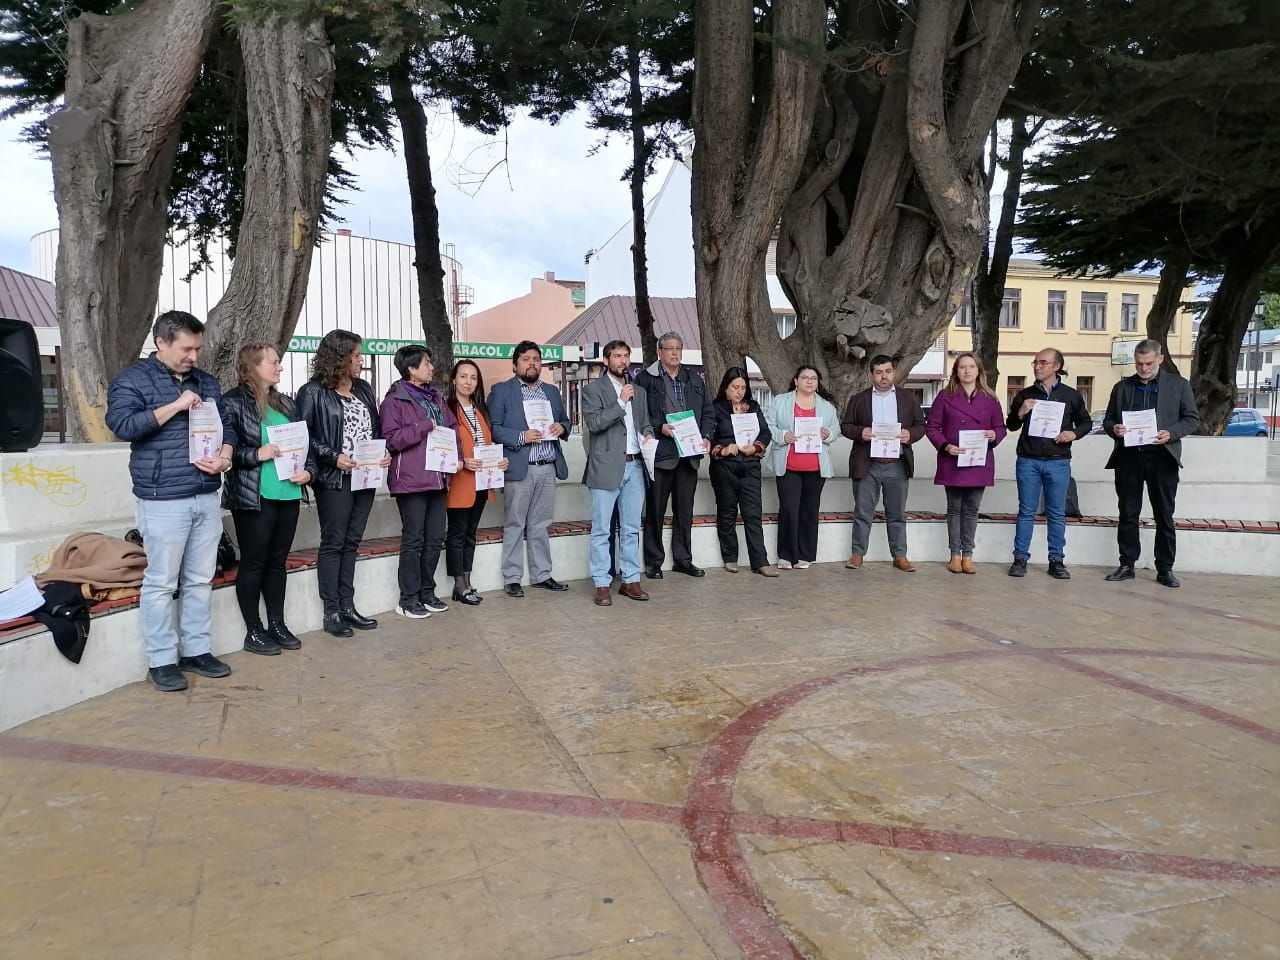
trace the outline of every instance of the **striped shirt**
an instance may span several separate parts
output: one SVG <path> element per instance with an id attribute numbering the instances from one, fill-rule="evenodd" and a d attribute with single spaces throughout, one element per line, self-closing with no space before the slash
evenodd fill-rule
<path id="1" fill-rule="evenodd" d="M 555 460 L 556 455 L 554 441 L 543 440 L 530 445 L 528 456 L 528 462 Z M 521 382 L 523 399 L 532 401 L 548 399 L 540 382 L 532 385 Z"/>
<path id="2" fill-rule="evenodd" d="M 475 444 L 482 445 L 487 443 L 483 429 L 483 423 L 474 405 L 470 406 L 461 407 L 462 412 L 468 424 L 475 439 Z"/>

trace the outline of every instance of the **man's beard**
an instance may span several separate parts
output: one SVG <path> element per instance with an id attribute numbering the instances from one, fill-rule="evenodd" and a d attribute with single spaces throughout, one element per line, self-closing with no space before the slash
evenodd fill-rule
<path id="1" fill-rule="evenodd" d="M 517 375 L 522 381 L 528 384 L 532 384 L 536 382 L 540 379 L 540 371 L 530 370 Z"/>

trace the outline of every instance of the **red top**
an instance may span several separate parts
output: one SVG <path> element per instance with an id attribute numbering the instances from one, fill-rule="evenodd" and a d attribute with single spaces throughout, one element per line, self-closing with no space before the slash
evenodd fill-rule
<path id="1" fill-rule="evenodd" d="M 787 472 L 816 472 L 820 470 L 819 455 L 815 453 L 797 453 L 793 443 L 788 450 L 786 468 Z M 794 417 L 812 417 L 816 415 L 816 408 L 805 409 L 796 404 L 792 406 Z"/>

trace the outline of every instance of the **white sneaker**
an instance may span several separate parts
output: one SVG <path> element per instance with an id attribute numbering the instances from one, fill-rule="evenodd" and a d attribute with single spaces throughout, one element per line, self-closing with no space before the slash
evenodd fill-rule
<path id="1" fill-rule="evenodd" d="M 794 563 L 794 567 L 797 569 L 809 569 L 811 565 L 810 562 L 801 560 Z"/>
<path id="2" fill-rule="evenodd" d="M 432 615 L 421 602 L 415 602 L 408 605 L 396 605 L 395 612 L 399 615 L 411 619 L 427 619 Z"/>
<path id="3" fill-rule="evenodd" d="M 780 570 L 788 570 L 792 569 L 792 562 L 780 559 L 776 562 L 776 567 Z"/>

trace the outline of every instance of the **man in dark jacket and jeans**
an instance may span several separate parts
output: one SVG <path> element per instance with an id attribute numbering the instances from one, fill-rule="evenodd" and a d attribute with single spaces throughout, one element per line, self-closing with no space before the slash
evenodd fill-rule
<path id="1" fill-rule="evenodd" d="M 1161 371 L 1163 353 L 1160 343 L 1146 338 L 1136 345 L 1134 356 L 1137 373 L 1118 382 L 1112 390 L 1102 430 L 1115 440 L 1115 448 L 1105 467 L 1113 470 L 1118 499 L 1119 521 L 1118 525 L 1119 567 L 1104 579 L 1114 582 L 1135 578 L 1134 568 L 1141 552 L 1138 524 L 1145 485 L 1156 523 L 1155 560 L 1158 582 L 1166 587 L 1179 588 L 1180 582 L 1174 574 L 1175 540 L 1174 507 L 1180 468 L 1181 438 L 1194 432 L 1201 421 L 1189 381 L 1175 374 Z M 1146 442 L 1126 446 L 1124 414 L 1155 409 L 1157 433 Z"/>
<path id="2" fill-rule="evenodd" d="M 1022 430 L 1017 445 L 1016 478 L 1019 506 L 1015 530 L 1014 559 L 1008 573 L 1012 578 L 1026 575 L 1037 507 L 1042 493 L 1047 522 L 1049 575 L 1056 579 L 1069 579 L 1070 575 L 1065 566 L 1065 505 L 1071 474 L 1071 443 L 1092 431 L 1092 419 L 1080 394 L 1063 382 L 1065 360 L 1058 350 L 1050 348 L 1038 352 L 1033 361 L 1034 384 L 1014 395 L 1005 424 L 1010 431 Z M 1029 421 L 1034 407 L 1040 401 L 1064 403 L 1061 423 L 1053 425 L 1053 436 L 1033 436 Z"/>
<path id="3" fill-rule="evenodd" d="M 159 316 L 153 327 L 155 353 L 121 372 L 109 386 L 106 424 L 118 438 L 131 444 L 130 468 L 138 527 L 148 559 L 140 596 L 141 623 L 149 664 L 147 679 L 160 691 L 178 691 L 188 687 L 183 670 L 212 678 L 228 676 L 231 668 L 211 654 L 211 585 L 223 528 L 218 494 L 222 473 L 231 468 L 231 444 L 223 442 L 217 454 L 192 462 L 189 455 L 189 411 L 204 403 L 219 403 L 221 396 L 218 380 L 195 366 L 203 340 L 203 324 L 187 312 L 169 311 Z M 180 637 L 174 621 L 174 593 L 179 591 Z"/>

